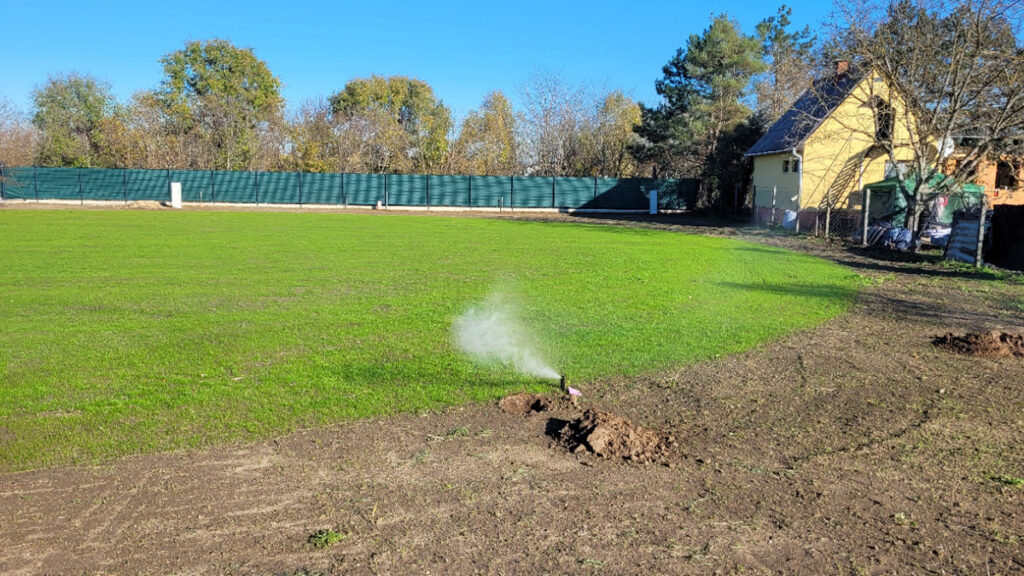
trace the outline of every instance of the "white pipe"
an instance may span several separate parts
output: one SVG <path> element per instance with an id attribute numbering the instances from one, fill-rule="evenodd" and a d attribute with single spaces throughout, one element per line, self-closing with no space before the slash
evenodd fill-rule
<path id="1" fill-rule="evenodd" d="M 801 201 L 802 203 L 802 179 L 804 164 L 802 156 L 798 153 L 795 147 L 792 150 L 792 154 L 797 158 L 798 164 L 798 187 L 797 191 L 796 214 L 795 232 L 799 233 L 800 229 L 799 225 L 800 219 Z"/>
<path id="2" fill-rule="evenodd" d="M 798 153 L 796 148 L 793 148 L 791 152 L 797 159 L 799 163 L 798 178 L 797 201 L 797 208 L 796 212 L 799 214 L 802 198 L 802 179 L 804 164 L 802 156 Z"/>

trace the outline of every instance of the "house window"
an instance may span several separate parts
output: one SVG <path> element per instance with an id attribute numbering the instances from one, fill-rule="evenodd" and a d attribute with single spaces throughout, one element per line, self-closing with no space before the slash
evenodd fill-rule
<path id="1" fill-rule="evenodd" d="M 874 110 L 875 118 L 875 140 L 879 143 L 892 143 L 895 119 L 895 112 L 892 106 L 884 100 L 876 96 L 872 100 L 872 106 Z"/>
<path id="2" fill-rule="evenodd" d="M 783 163 L 783 167 L 782 169 L 783 173 L 788 173 L 790 169 L 790 161 L 788 160 L 784 160 Z"/>
<path id="3" fill-rule="evenodd" d="M 1011 190 L 1017 188 L 1017 181 L 1016 172 L 1011 164 L 1005 161 L 998 161 L 997 166 L 995 184 L 996 189 Z"/>
<path id="4" fill-rule="evenodd" d="M 903 162 L 894 163 L 890 161 L 886 161 L 885 164 L 884 178 L 905 177 L 909 171 L 909 168 L 907 164 Z"/>
<path id="5" fill-rule="evenodd" d="M 795 158 L 792 162 L 792 172 L 797 173 L 800 171 L 800 160 Z"/>

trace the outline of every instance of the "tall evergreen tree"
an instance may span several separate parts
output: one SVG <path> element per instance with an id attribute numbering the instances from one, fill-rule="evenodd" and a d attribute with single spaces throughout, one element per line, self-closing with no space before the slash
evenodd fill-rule
<path id="1" fill-rule="evenodd" d="M 664 174 L 701 178 L 701 194 L 698 201 L 706 206 L 715 201 L 720 193 L 739 183 L 743 176 L 735 151 L 742 147 L 742 143 L 732 142 L 736 134 L 752 133 L 746 125 L 751 117 L 751 110 L 745 103 L 749 97 L 752 77 L 766 69 L 762 59 L 762 44 L 759 37 L 744 35 L 735 21 L 723 14 L 714 17 L 711 24 L 701 35 L 690 35 L 685 49 L 681 48 L 663 68 L 663 77 L 656 81 L 656 90 L 663 100 L 657 109 L 644 109 L 643 122 L 638 132 L 647 141 L 636 148 L 639 160 L 654 163 Z"/>
<path id="2" fill-rule="evenodd" d="M 762 43 L 767 70 L 756 79 L 754 88 L 757 99 L 757 111 L 759 119 L 766 127 L 772 124 L 784 114 L 810 83 L 815 66 L 814 49 L 816 39 L 809 26 L 799 30 L 793 30 L 791 21 L 792 9 L 782 4 L 777 14 L 762 21 L 757 27 L 757 35 Z"/>

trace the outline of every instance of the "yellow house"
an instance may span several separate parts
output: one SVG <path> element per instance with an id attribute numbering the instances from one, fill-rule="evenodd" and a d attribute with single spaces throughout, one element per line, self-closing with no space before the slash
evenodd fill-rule
<path id="1" fill-rule="evenodd" d="M 879 74 L 861 71 L 841 60 L 831 75 L 818 79 L 745 155 L 753 158 L 753 196 L 756 222 L 780 221 L 783 210 L 797 210 L 801 229 L 813 228 L 817 218 L 830 211 L 832 220 L 860 219 L 862 185 L 882 180 L 914 157 L 907 144 L 909 135 L 906 125 L 905 103 Z M 897 164 L 893 165 L 884 145 L 893 142 Z"/>

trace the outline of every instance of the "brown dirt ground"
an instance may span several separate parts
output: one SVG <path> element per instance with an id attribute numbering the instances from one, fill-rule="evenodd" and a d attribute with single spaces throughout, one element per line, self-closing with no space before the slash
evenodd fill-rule
<path id="1" fill-rule="evenodd" d="M 936 346 L 953 352 L 988 358 L 1017 357 L 1024 357 L 1024 335 L 995 331 L 990 332 L 970 333 L 959 335 L 951 333 L 936 338 L 933 342 Z"/>
<path id="2" fill-rule="evenodd" d="M 622 459 L 632 463 L 659 463 L 672 466 L 673 454 L 676 443 L 672 436 L 645 428 L 626 419 L 609 412 L 588 408 L 578 417 L 568 421 L 560 421 L 556 419 L 549 421 L 548 434 L 573 453 L 581 455 L 590 454 L 606 459 Z"/>
<path id="3" fill-rule="evenodd" d="M 830 322 L 744 353 L 641 379 L 616 379 L 587 385 L 583 405 L 608 410 L 677 439 L 675 466 L 644 465 L 572 455 L 552 438 L 553 426 L 580 413 L 568 403 L 555 402 L 552 410 L 528 415 L 504 413 L 496 403 L 452 408 L 438 413 L 377 418 L 299 432 L 262 442 L 130 457 L 96 467 L 47 469 L 0 475 L 0 573 L 7 574 L 854 574 L 1016 574 L 1024 572 L 1024 488 L 1011 482 L 1024 476 L 1024 360 L 1013 358 L 987 359 L 949 353 L 932 345 L 933 338 L 949 332 L 1024 330 L 1024 283 L 975 276 L 972 272 L 820 242 L 710 226 L 697 220 L 612 218 L 599 221 L 738 237 L 812 252 L 854 268 L 868 279 L 852 310 Z M 306 542 L 311 532 L 330 527 L 344 535 L 343 541 L 321 550 Z"/>

